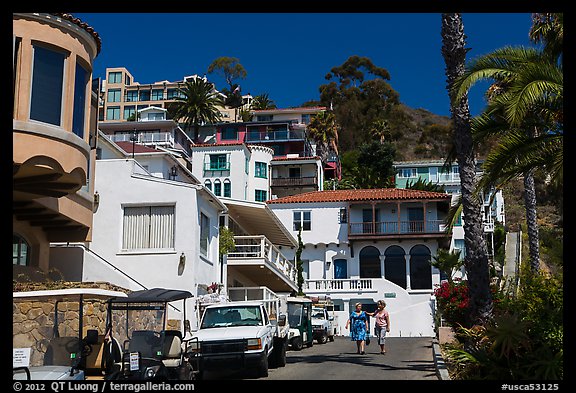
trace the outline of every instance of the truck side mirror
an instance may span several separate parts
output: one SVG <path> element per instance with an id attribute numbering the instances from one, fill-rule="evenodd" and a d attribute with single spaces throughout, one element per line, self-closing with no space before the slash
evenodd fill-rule
<path id="1" fill-rule="evenodd" d="M 334 317 L 333 316 L 329 316 L 328 319 L 329 321 L 333 321 L 334 319 Z"/>
<path id="2" fill-rule="evenodd" d="M 278 318 L 278 325 L 280 326 L 284 326 L 286 325 L 286 321 L 287 319 L 285 314 L 280 314 Z"/>

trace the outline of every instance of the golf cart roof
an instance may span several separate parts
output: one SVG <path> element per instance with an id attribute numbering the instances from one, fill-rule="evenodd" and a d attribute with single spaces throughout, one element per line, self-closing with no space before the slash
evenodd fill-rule
<path id="1" fill-rule="evenodd" d="M 63 289 L 47 290 L 27 291 L 13 292 L 13 298 L 27 299 L 32 298 L 36 298 L 41 299 L 45 298 L 56 299 L 62 299 L 74 296 L 82 295 L 94 299 L 124 298 L 127 296 L 124 292 L 109 290 L 98 288 L 67 288 Z"/>
<path id="2" fill-rule="evenodd" d="M 159 288 L 154 288 L 150 289 L 131 292 L 125 297 L 111 298 L 110 303 L 151 303 L 170 302 L 189 298 L 194 296 L 189 291 Z"/>
<path id="3" fill-rule="evenodd" d="M 288 303 L 312 303 L 312 302 L 309 298 L 301 297 L 288 297 L 287 300 Z"/>

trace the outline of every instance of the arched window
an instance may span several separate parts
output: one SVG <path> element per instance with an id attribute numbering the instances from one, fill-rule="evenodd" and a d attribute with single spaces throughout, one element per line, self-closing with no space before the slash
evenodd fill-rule
<path id="1" fill-rule="evenodd" d="M 223 182 L 223 196 L 226 197 L 230 198 L 231 196 L 231 183 L 229 179 L 225 179 Z"/>
<path id="2" fill-rule="evenodd" d="M 415 245 L 410 251 L 410 280 L 412 289 L 432 289 L 431 257 L 431 253 L 427 246 L 421 245 Z"/>
<path id="3" fill-rule="evenodd" d="M 204 186 L 205 184 L 205 186 L 208 190 L 212 191 L 212 184 L 210 180 L 206 180 Z"/>
<path id="4" fill-rule="evenodd" d="M 217 180 L 214 180 L 214 194 L 217 196 L 221 196 L 221 183 L 219 179 L 215 179 Z"/>
<path id="5" fill-rule="evenodd" d="M 30 249 L 29 245 L 24 238 L 17 234 L 13 234 L 13 265 L 30 266 Z"/>
<path id="6" fill-rule="evenodd" d="M 359 256 L 360 262 L 360 278 L 381 278 L 380 253 L 376 247 L 368 246 L 363 248 L 360 252 Z"/>
<path id="7" fill-rule="evenodd" d="M 402 288 L 406 288 L 407 284 L 406 275 L 406 266 L 405 253 L 404 249 L 399 246 L 391 246 L 386 249 L 385 254 L 385 263 L 384 261 L 385 269 L 385 278 L 390 281 L 402 287 Z"/>
<path id="8" fill-rule="evenodd" d="M 333 263 L 334 263 L 334 278 L 337 279 L 346 279 L 348 278 L 347 269 L 347 260 L 345 259 L 335 259 Z"/>

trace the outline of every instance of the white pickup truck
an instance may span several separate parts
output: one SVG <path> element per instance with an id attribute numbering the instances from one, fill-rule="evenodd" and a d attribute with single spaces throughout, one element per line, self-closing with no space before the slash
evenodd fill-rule
<path id="1" fill-rule="evenodd" d="M 334 336 L 336 332 L 336 324 L 333 305 L 324 303 L 322 304 L 315 303 L 312 307 L 312 318 L 313 336 L 319 344 L 324 344 L 329 340 L 334 342 Z"/>
<path id="2" fill-rule="evenodd" d="M 280 299 L 234 301 L 213 304 L 205 306 L 198 330 L 192 333 L 198 341 L 192 345 L 191 350 L 195 352 L 199 363 L 199 372 L 197 377 L 201 379 L 205 371 L 210 371 L 226 369 L 231 370 L 244 370 L 251 371 L 259 377 L 268 376 L 268 367 L 284 367 L 286 363 L 287 335 L 289 329 L 285 314 L 280 314 Z"/>

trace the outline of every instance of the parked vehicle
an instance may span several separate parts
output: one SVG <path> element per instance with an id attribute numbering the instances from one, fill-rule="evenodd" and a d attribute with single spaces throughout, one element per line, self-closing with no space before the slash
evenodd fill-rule
<path id="1" fill-rule="evenodd" d="M 333 302 L 329 299 L 321 301 L 314 301 L 312 308 L 312 322 L 314 339 L 320 344 L 325 344 L 328 340 L 332 342 L 337 331 Z"/>
<path id="2" fill-rule="evenodd" d="M 181 331 L 167 328 L 167 312 L 169 306 L 176 308 L 171 302 L 182 301 L 182 310 L 183 318 L 184 332 L 189 331 L 189 324 L 185 314 L 185 301 L 193 296 L 190 292 L 182 290 L 156 288 L 147 290 L 136 291 L 123 298 L 113 298 L 109 300 L 107 324 L 108 352 L 106 380 L 193 380 L 198 369 L 194 353 L 189 350 L 191 342 L 195 342 L 194 338 L 185 339 Z"/>
<path id="3" fill-rule="evenodd" d="M 198 330 L 192 334 L 197 341 L 191 343 L 191 351 L 197 354 L 199 363 L 199 378 L 201 379 L 206 371 L 212 371 L 224 368 L 230 370 L 244 370 L 254 373 L 258 377 L 264 377 L 268 375 L 269 367 L 283 367 L 286 363 L 286 355 L 288 328 L 286 314 L 281 312 L 283 299 L 264 287 L 252 288 L 253 292 L 262 294 L 259 299 L 234 301 L 219 301 L 213 304 L 203 305 L 204 309 Z M 240 288 L 247 292 L 247 288 Z"/>
<path id="4" fill-rule="evenodd" d="M 37 301 L 54 304 L 52 335 L 42 356 L 42 365 L 29 365 L 30 359 L 38 357 L 38 347 L 26 348 L 13 348 L 13 353 L 28 354 L 13 361 L 13 380 L 83 380 L 92 375 L 96 375 L 101 372 L 101 356 L 104 344 L 104 333 L 94 328 L 86 329 L 84 325 L 84 309 L 96 302 L 104 302 L 113 297 L 120 299 L 126 297 L 126 293 L 96 288 L 69 288 L 65 289 L 13 292 L 14 301 Z M 70 308 L 70 303 L 77 303 L 77 322 L 71 324 L 71 320 L 65 318 L 66 314 L 74 310 Z"/>
<path id="5" fill-rule="evenodd" d="M 306 345 L 308 347 L 313 347 L 313 342 L 312 313 L 312 302 L 310 299 L 303 297 L 287 297 L 287 304 L 288 322 L 290 329 L 288 339 L 289 347 L 294 350 L 299 351 Z"/>

